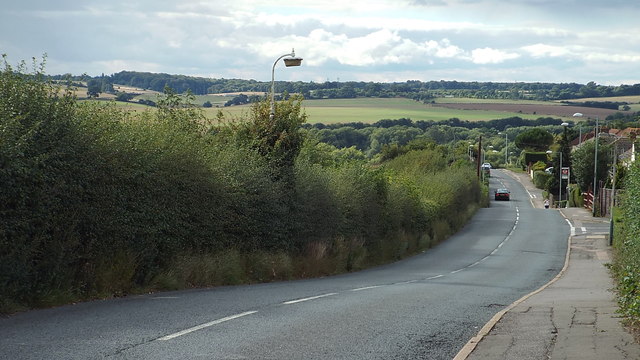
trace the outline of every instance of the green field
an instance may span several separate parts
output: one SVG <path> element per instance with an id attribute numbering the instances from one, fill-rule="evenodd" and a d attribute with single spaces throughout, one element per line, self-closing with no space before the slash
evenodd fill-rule
<path id="1" fill-rule="evenodd" d="M 425 104 L 413 100 L 402 98 L 357 98 L 350 99 L 304 100 L 303 106 L 308 116 L 308 123 L 343 123 L 354 122 L 371 123 L 384 119 L 393 119 L 408 118 L 414 121 L 423 120 L 431 120 L 438 121 L 453 118 L 472 121 L 483 121 L 517 116 L 528 119 L 538 119 L 541 115 L 485 110 L 462 110 L 452 109 Z M 248 111 L 248 106 L 236 106 L 221 108 L 224 113 L 238 118 Z M 219 109 L 207 109 L 208 117 L 213 117 Z M 441 102 L 452 102 L 456 99 L 446 98 Z M 475 104 L 484 100 L 471 99 Z M 552 103 L 543 103 L 547 105 L 552 105 Z"/>
<path id="2" fill-rule="evenodd" d="M 515 117 L 520 117 L 526 119 L 535 119 L 548 116 L 556 118 L 575 120 L 554 110 L 560 110 L 561 103 L 524 100 L 519 101 L 509 100 L 457 98 L 439 98 L 434 100 L 435 104 L 427 104 L 404 98 L 357 98 L 353 99 L 339 99 L 305 100 L 302 105 L 308 117 L 308 123 L 322 123 L 326 124 L 359 122 L 364 123 L 373 123 L 380 120 L 407 118 L 414 121 L 425 120 L 439 121 L 454 118 L 469 121 L 483 121 Z M 222 105 L 232 97 L 215 95 L 195 96 L 194 104 L 199 105 L 206 101 L 211 101 L 214 107 L 203 109 L 207 118 L 212 119 L 216 118 L 216 114 L 221 111 L 230 118 L 240 120 L 248 117 L 250 105 L 226 107 Z M 445 104 L 470 104 L 477 105 L 475 110 L 458 109 L 451 107 L 441 106 Z M 137 111 L 152 108 L 132 103 L 117 103 L 121 106 Z M 158 97 L 154 94 L 146 94 L 138 97 L 156 101 Z M 630 102 L 631 111 L 640 111 L 640 104 Z M 517 111 L 518 107 L 513 105 L 525 105 L 529 106 L 528 110 Z"/>

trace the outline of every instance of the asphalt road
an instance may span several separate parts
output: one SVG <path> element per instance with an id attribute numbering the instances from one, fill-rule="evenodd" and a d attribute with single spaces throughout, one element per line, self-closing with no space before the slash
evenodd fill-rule
<path id="1" fill-rule="evenodd" d="M 0 359 L 7 359 L 326 359 L 451 359 L 493 315 L 509 304 L 546 283 L 560 271 L 564 263 L 569 227 L 557 211 L 532 208 L 527 191 L 515 180 L 498 170 L 492 170 L 491 189 L 506 187 L 511 190 L 512 201 L 491 202 L 491 207 L 481 210 L 463 230 L 435 248 L 403 261 L 355 273 L 319 279 L 152 294 L 27 312 L 0 319 Z"/>

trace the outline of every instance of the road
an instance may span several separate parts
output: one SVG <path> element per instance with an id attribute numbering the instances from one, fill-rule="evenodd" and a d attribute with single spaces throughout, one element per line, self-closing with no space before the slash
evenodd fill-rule
<path id="1" fill-rule="evenodd" d="M 491 189 L 504 186 L 511 190 L 512 201 L 492 201 L 489 208 L 481 209 L 465 228 L 442 244 L 409 259 L 355 273 L 309 280 L 160 293 L 109 300 L 90 302 L 44 310 L 31 311 L 0 319 L 0 359 L 307 359 L 451 359 L 493 315 L 514 301 L 545 284 L 561 270 L 565 258 L 569 226 L 557 211 L 532 208 L 527 191 L 515 180 L 500 170 L 492 170 Z"/>

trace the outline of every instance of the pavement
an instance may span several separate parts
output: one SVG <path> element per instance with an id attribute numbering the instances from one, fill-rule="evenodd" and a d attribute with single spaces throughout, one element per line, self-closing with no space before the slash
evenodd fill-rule
<path id="1" fill-rule="evenodd" d="M 564 268 L 552 281 L 534 292 L 525 296 L 495 315 L 457 355 L 454 360 L 503 359 L 564 359 L 597 360 L 640 359 L 640 345 L 621 323 L 622 318 L 617 312 L 618 307 L 615 299 L 614 284 L 606 265 L 611 262 L 612 250 L 608 243 L 608 229 L 609 219 L 593 217 L 589 210 L 581 208 L 550 209 L 544 211 L 559 211 L 572 225 L 569 247 Z M 530 194 L 532 204 L 538 208 L 544 208 L 541 191 L 533 186 L 529 175 L 509 172 L 507 174 L 519 180 Z"/>

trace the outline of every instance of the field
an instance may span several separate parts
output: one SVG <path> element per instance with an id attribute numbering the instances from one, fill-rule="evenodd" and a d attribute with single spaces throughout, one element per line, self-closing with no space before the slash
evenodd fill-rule
<path id="1" fill-rule="evenodd" d="M 617 112 L 614 110 L 590 107 L 570 106 L 542 102 L 538 104 L 524 103 L 457 103 L 439 104 L 435 105 L 453 109 L 472 111 L 489 111 L 493 112 L 498 111 L 517 113 L 517 117 L 528 118 L 524 115 L 533 115 L 536 117 L 556 117 L 566 119 L 573 118 L 573 114 L 578 113 L 583 113 L 583 119 L 598 117 L 602 119 Z"/>
<path id="2" fill-rule="evenodd" d="M 600 102 L 604 102 L 608 101 L 613 102 L 622 102 L 627 103 L 630 108 L 630 111 L 636 112 L 640 111 L 640 95 L 635 96 L 626 96 L 612 97 L 590 98 L 585 98 L 575 99 L 571 101 L 578 102 L 584 102 L 589 101 Z"/>
<path id="3" fill-rule="evenodd" d="M 431 120 L 438 121 L 453 118 L 471 121 L 484 121 L 518 116 L 525 119 L 536 119 L 540 117 L 552 117 L 570 120 L 577 120 L 598 117 L 602 119 L 616 111 L 611 110 L 573 106 L 568 106 L 553 102 L 527 101 L 492 100 L 449 98 L 436 99 L 434 104 L 425 104 L 405 98 L 358 98 L 350 99 L 306 100 L 302 104 L 309 117 L 308 123 L 340 123 L 355 122 L 372 123 L 382 119 L 390 119 L 409 118 L 415 121 L 420 120 Z M 224 113 L 236 117 L 241 117 L 243 112 L 247 112 L 248 106 L 222 107 Z M 213 117 L 219 109 L 210 109 L 208 117 Z M 574 118 L 573 113 L 581 112 L 585 116 L 581 118 Z"/>
<path id="4" fill-rule="evenodd" d="M 302 104 L 308 116 L 308 123 L 345 123 L 354 122 L 371 123 L 384 119 L 394 119 L 407 118 L 414 121 L 423 120 L 439 121 L 454 118 L 470 121 L 482 121 L 514 117 L 520 117 L 526 119 L 536 119 L 540 117 L 551 117 L 574 121 L 598 118 L 603 119 L 616 112 L 615 110 L 565 105 L 559 102 L 547 102 L 528 100 L 516 100 L 453 98 L 436 98 L 432 104 L 425 104 L 405 98 L 369 98 L 306 100 Z M 212 102 L 213 108 L 203 108 L 207 118 L 214 119 L 219 111 L 232 118 L 241 119 L 247 116 L 250 105 L 224 107 L 224 104 L 236 94 L 211 94 L 207 95 L 196 95 L 194 103 L 199 106 L 208 101 Z M 142 99 L 156 101 L 159 93 L 145 90 L 114 85 L 115 90 L 139 93 L 130 103 L 117 103 L 121 106 L 136 111 L 140 111 L 151 108 L 136 104 L 137 100 Z M 640 96 L 582 99 L 575 99 L 574 102 L 591 101 L 615 101 L 628 103 L 632 111 L 640 111 Z M 86 88 L 79 88 L 77 94 L 79 98 L 86 96 Z M 113 95 L 101 94 L 99 100 L 113 99 Z M 583 118 L 572 117 L 576 113 L 583 113 Z"/>

